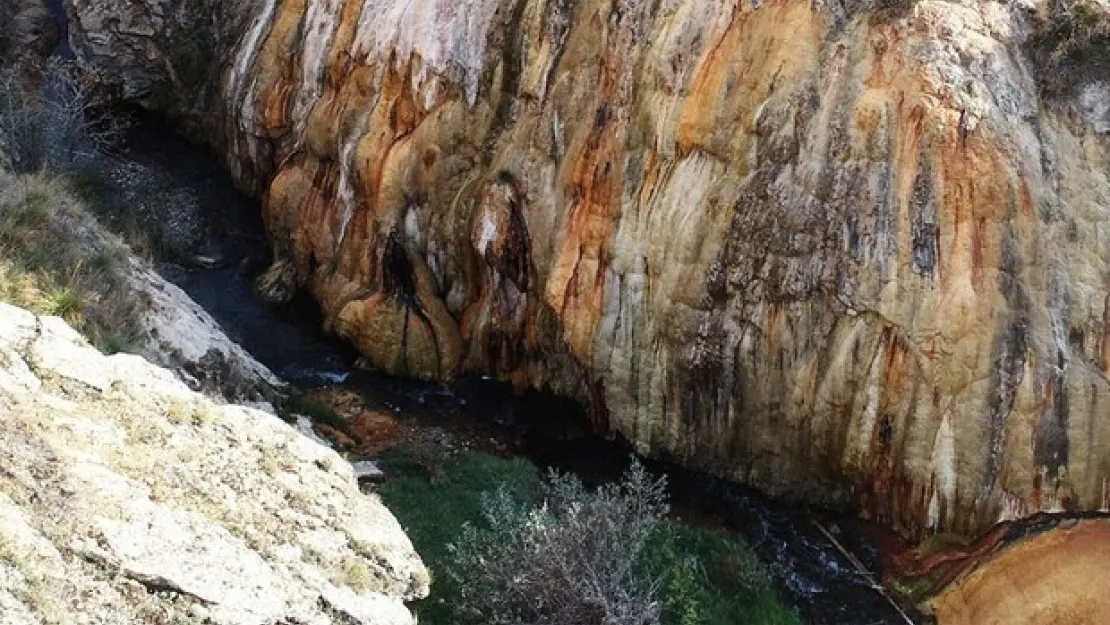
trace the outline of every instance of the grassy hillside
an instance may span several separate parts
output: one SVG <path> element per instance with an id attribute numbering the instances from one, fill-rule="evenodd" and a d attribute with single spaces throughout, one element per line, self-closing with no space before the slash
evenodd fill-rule
<path id="1" fill-rule="evenodd" d="M 63 317 L 101 349 L 109 353 L 128 349 L 135 337 L 143 305 L 128 286 L 129 259 L 127 249 L 118 241 L 104 232 L 63 177 L 46 173 L 18 175 L 0 169 L 0 298 L 39 313 Z"/>

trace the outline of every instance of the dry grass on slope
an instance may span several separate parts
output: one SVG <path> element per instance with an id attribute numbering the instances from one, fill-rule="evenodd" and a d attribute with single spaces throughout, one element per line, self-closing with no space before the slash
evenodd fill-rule
<path id="1" fill-rule="evenodd" d="M 143 307 L 138 295 L 127 286 L 130 259 L 125 247 L 105 233 L 60 177 L 43 174 L 19 175 L 0 170 L 0 299 L 42 314 L 62 317 L 76 327 L 94 344 L 107 353 L 129 350 L 139 333 L 139 320 Z"/>

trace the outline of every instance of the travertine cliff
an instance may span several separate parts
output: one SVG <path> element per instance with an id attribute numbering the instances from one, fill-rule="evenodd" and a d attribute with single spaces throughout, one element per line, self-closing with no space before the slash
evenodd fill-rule
<path id="1" fill-rule="evenodd" d="M 188 3 L 67 0 L 76 53 L 141 101 L 182 111 L 224 153 L 239 183 L 261 196 L 277 259 L 322 305 L 331 328 L 357 346 L 375 367 L 434 380 L 474 371 L 574 396 L 588 404 L 598 425 L 628 437 L 642 451 L 663 455 L 783 494 L 856 504 L 867 514 L 914 536 L 933 528 L 973 533 L 1003 518 L 1051 508 L 1106 509 L 1110 495 L 1110 178 L 1110 85 L 1091 77 L 1049 94 L 1027 40 L 1050 8 L 1041 4 L 929 0 L 883 5 L 775 0 L 753 4 L 731 0 L 280 0 Z M 178 54 L 182 32 L 205 33 L 204 45 Z"/>

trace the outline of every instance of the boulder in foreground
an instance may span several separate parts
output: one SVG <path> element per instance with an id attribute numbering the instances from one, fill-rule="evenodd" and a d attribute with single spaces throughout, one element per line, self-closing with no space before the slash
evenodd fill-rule
<path id="1" fill-rule="evenodd" d="M 0 527 L 0 624 L 17 625 L 46 622 L 135 624 L 197 622 L 236 625 L 283 623 L 401 625 L 415 622 L 403 602 L 427 596 L 429 575 L 396 520 L 378 500 L 359 492 L 351 466 L 335 452 L 304 437 L 270 413 L 244 407 L 218 404 L 186 387 L 171 373 L 132 355 L 103 356 L 63 322 L 0 303 Z"/>

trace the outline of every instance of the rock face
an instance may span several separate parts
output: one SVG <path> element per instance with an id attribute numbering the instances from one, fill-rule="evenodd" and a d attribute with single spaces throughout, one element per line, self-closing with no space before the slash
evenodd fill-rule
<path id="1" fill-rule="evenodd" d="M 350 465 L 331 450 L 305 438 L 273 415 L 244 407 L 217 404 L 189 389 L 172 374 L 132 355 L 103 356 L 60 320 L 0 304 L 0 527 L 0 624 L 13 625 L 68 622 L 135 624 L 198 622 L 235 625 L 283 622 L 400 625 L 414 622 L 403 602 L 427 595 L 429 576 L 400 527 L 380 502 L 359 492 Z"/>
<path id="2" fill-rule="evenodd" d="M 188 3 L 67 0 L 77 54 L 154 107 L 159 85 L 176 85 L 191 56 L 173 53 L 174 33 L 213 5 L 222 10 L 220 23 L 207 28 L 213 72 L 198 77 L 197 96 L 173 107 L 206 111 L 209 136 L 242 186 L 261 196 L 278 263 L 293 263 L 297 283 L 321 302 L 330 328 L 356 345 L 376 368 L 434 380 L 475 372 L 576 397 L 589 406 L 597 426 L 626 436 L 639 449 L 760 486 L 775 494 L 850 504 L 911 536 L 937 530 L 976 533 L 997 521 L 1041 510 L 1107 508 L 1110 476 L 1110 208 L 1108 83 L 1080 77 L 1067 93 L 1046 92 L 1028 42 L 1048 4 L 925 0 L 901 3 L 703 0 L 427 0 L 281 0 Z"/>
<path id="3" fill-rule="evenodd" d="M 1015 542 L 988 558 L 951 584 L 930 602 L 931 610 L 940 625 L 1000 625 L 1008 623 L 1025 623 L 1031 625 L 1094 625 L 1106 622 L 1110 615 L 1110 599 L 1104 591 L 1110 578 L 1105 566 L 1110 554 L 1110 522 L 1105 519 L 1087 519 L 1062 523 L 1051 532 L 1034 534 Z"/>

